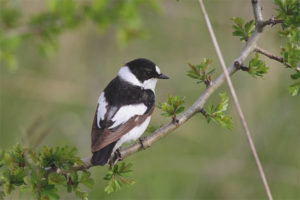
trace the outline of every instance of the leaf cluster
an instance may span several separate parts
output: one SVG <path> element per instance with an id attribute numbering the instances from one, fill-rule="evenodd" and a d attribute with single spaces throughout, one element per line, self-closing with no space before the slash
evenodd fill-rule
<path id="1" fill-rule="evenodd" d="M 204 58 L 199 65 L 194 65 L 190 63 L 188 63 L 188 64 L 191 69 L 191 70 L 188 71 L 187 75 L 192 78 L 198 80 L 198 83 L 204 82 L 208 87 L 211 81 L 211 74 L 216 70 L 214 69 L 207 71 L 209 70 L 207 70 L 209 66 L 212 62 L 212 59 Z"/>
<path id="2" fill-rule="evenodd" d="M 255 25 L 255 21 L 253 20 L 248 21 L 250 22 L 245 23 L 243 18 L 238 17 L 234 17 L 230 20 L 234 22 L 234 25 L 232 27 L 234 31 L 233 34 L 233 36 L 239 36 L 241 41 L 247 41 L 254 31 Z"/>
<path id="3" fill-rule="evenodd" d="M 169 94 L 167 100 L 167 102 L 161 102 L 156 106 L 164 112 L 160 115 L 167 117 L 172 117 L 173 121 L 176 119 L 176 115 L 184 111 L 184 107 L 182 106 L 184 103 L 184 97 L 174 96 L 173 96 Z"/>
<path id="4" fill-rule="evenodd" d="M 298 0 L 274 0 L 275 5 L 277 6 L 276 11 L 277 9 L 277 13 L 276 18 L 281 19 L 283 20 L 282 27 L 283 30 L 279 32 L 281 35 L 286 37 L 291 42 L 299 41 L 300 39 L 300 1 Z"/>
<path id="5" fill-rule="evenodd" d="M 132 165 L 131 163 L 125 164 L 127 163 L 123 162 L 113 166 L 107 173 L 103 179 L 108 181 L 108 185 L 104 189 L 106 193 L 110 194 L 111 193 L 120 190 L 123 185 L 127 185 L 129 186 L 134 184 L 135 182 L 134 180 L 127 178 L 131 175 L 132 169 Z"/>
<path id="6" fill-rule="evenodd" d="M 300 0 L 274 0 L 274 2 L 277 7 L 277 13 L 276 18 L 283 20 L 282 26 L 282 30 L 279 32 L 282 37 L 286 39 L 286 43 L 284 47 L 281 47 L 281 54 L 283 59 L 283 63 L 288 63 L 294 71 L 295 73 L 291 75 L 292 80 L 296 80 L 300 78 L 299 66 L 298 66 L 300 59 Z M 291 95 L 295 96 L 299 94 L 299 87 L 300 83 L 299 80 L 297 82 L 291 85 L 288 89 Z"/>
<path id="7" fill-rule="evenodd" d="M 258 77 L 256 76 L 262 77 L 267 73 L 269 68 L 266 66 L 265 62 L 259 59 L 259 55 L 257 52 L 254 57 L 249 61 L 248 73 L 254 77 Z"/>
<path id="8" fill-rule="evenodd" d="M 211 120 L 212 121 L 216 123 L 222 127 L 224 127 L 230 130 L 232 130 L 233 126 L 233 124 L 231 116 L 225 114 L 226 110 L 227 112 L 229 97 L 225 94 L 227 93 L 220 93 L 219 96 L 220 96 L 220 100 L 218 105 L 216 106 L 212 105 L 212 104 L 208 106 L 208 108 L 205 114 L 205 116 L 207 120 L 208 124 Z"/>
<path id="9" fill-rule="evenodd" d="M 0 62 L 12 70 L 16 70 L 18 65 L 16 58 L 16 53 L 21 44 L 27 40 L 33 41 L 43 55 L 50 56 L 56 52 L 57 48 L 57 39 L 63 32 L 77 28 L 86 21 L 92 21 L 98 27 L 101 32 L 105 31 L 110 27 L 114 27 L 119 44 L 123 45 L 127 43 L 130 39 L 144 36 L 143 35 L 141 19 L 141 5 L 157 11 L 159 7 L 156 1 L 148 0 L 101 0 L 87 1 L 65 0 L 47 0 L 46 9 L 42 12 L 29 17 L 27 21 L 21 20 L 23 16 L 22 10 L 18 6 L 18 0 L 0 0 Z"/>
<path id="10" fill-rule="evenodd" d="M 14 148 L 7 152 L 5 152 L 1 155 L 0 180 L 4 186 L 4 195 L 6 196 L 19 187 L 23 191 L 30 190 L 35 199 L 59 199 L 58 190 L 58 185 L 66 188 L 68 192 L 74 192 L 77 197 L 83 199 L 87 199 L 87 193 L 82 188 L 82 184 L 86 187 L 91 188 L 94 182 L 91 178 L 89 172 L 73 170 L 74 166 L 83 164 L 77 155 L 75 155 L 76 151 L 74 148 L 64 147 L 49 148 L 45 146 L 42 150 L 38 150 L 34 151 L 30 149 L 23 148 L 19 143 Z"/>

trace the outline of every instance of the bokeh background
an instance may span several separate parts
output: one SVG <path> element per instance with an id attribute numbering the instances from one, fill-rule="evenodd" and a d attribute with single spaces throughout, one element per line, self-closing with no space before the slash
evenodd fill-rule
<path id="1" fill-rule="evenodd" d="M 125 46 L 119 44 L 115 37 L 114 28 L 101 33 L 92 23 L 86 23 L 74 31 L 67 31 L 59 37 L 59 47 L 54 56 L 47 58 L 41 56 L 30 42 L 24 44 L 18 52 L 19 68 L 13 72 L 1 66 L 0 139 L 0 149 L 8 149 L 18 142 L 29 143 L 24 136 L 30 131 L 36 134 L 29 139 L 38 141 L 38 147 L 45 145 L 53 146 L 66 145 L 78 147 L 78 154 L 82 157 L 90 156 L 90 131 L 97 100 L 100 93 L 115 75 L 124 63 L 134 58 L 143 57 L 153 60 L 170 79 L 158 82 L 156 93 L 157 102 L 164 101 L 168 94 L 186 96 L 185 108 L 190 106 L 204 90 L 204 86 L 186 76 L 189 62 L 197 64 L 205 57 L 213 58 L 213 67 L 217 68 L 214 78 L 222 71 L 217 59 L 202 16 L 196 0 L 163 0 L 158 2 L 160 9 L 157 13 L 142 7 L 143 30 L 146 35 L 141 39 L 132 40 Z M 126 161 L 134 163 L 133 174 L 136 184 L 131 187 L 124 187 L 121 191 L 108 195 L 104 193 L 105 182 L 103 179 L 108 167 L 95 167 L 90 169 L 96 182 L 89 194 L 90 199 L 267 199 L 232 101 L 229 107 L 229 114 L 233 117 L 234 125 L 233 131 L 226 130 L 212 123 L 208 124 L 202 116 L 197 115 L 175 131 L 146 150 L 127 158 Z M 238 72 L 232 78 L 235 87 L 251 131 L 268 180 L 275 199 L 300 199 L 300 104 L 299 97 L 293 97 L 288 94 L 287 88 L 291 84 L 290 71 L 274 61 L 264 59 L 270 68 L 269 73 L 263 78 L 253 78 L 246 73 Z M 206 6 L 227 64 L 231 63 L 243 46 L 237 37 L 233 38 L 230 17 L 239 16 L 249 20 L 253 18 L 252 8 L 249 0 L 225 0 L 223 1 L 206 1 Z M 278 55 L 282 41 L 276 33 L 277 27 L 267 27 L 259 42 L 260 46 Z M 41 12 L 45 7 L 45 2 L 37 0 L 20 1 L 22 10 L 29 15 Z M 267 18 L 275 14 L 273 1 L 269 0 L 262 0 L 263 14 Z M 155 110 L 150 124 L 157 125 L 167 123 L 170 119 L 162 117 L 159 110 Z M 218 102 L 218 92 L 227 91 L 227 86 L 223 85 L 209 100 L 208 104 Z M 73 195 L 61 193 L 62 199 L 74 199 Z M 16 193 L 11 199 L 18 199 L 20 194 Z M 44 139 L 38 136 L 45 134 Z"/>

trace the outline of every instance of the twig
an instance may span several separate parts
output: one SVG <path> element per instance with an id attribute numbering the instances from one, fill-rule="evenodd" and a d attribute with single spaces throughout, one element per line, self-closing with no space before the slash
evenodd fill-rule
<path id="1" fill-rule="evenodd" d="M 269 25 L 273 26 L 277 24 L 280 24 L 284 22 L 284 20 L 278 19 L 273 18 L 275 17 L 271 17 L 270 19 L 263 21 L 260 23 L 260 26 L 264 27 L 265 26 Z"/>
<path id="2" fill-rule="evenodd" d="M 256 47 L 254 50 L 254 51 L 263 55 L 269 58 L 277 61 L 285 65 L 286 67 L 291 68 L 293 67 L 289 64 L 285 62 L 284 61 L 282 57 L 280 57 L 276 56 L 269 52 L 259 47 Z M 298 67 L 295 69 L 298 71 L 300 71 L 300 68 Z"/>
<path id="3" fill-rule="evenodd" d="M 276 18 L 272 17 L 269 19 L 264 21 L 262 14 L 262 8 L 259 2 L 259 0 L 251 0 L 253 9 L 254 17 L 255 17 L 256 27 L 257 31 L 262 32 L 264 27 L 267 25 L 271 25 L 273 26 L 279 23 L 283 23 L 285 21 L 278 19 L 274 19 Z"/>
<path id="4" fill-rule="evenodd" d="M 250 148 L 255 160 L 260 176 L 265 188 L 268 198 L 271 200 L 273 199 L 271 193 L 267 180 L 265 176 L 264 171 L 258 156 L 253 140 L 246 121 L 240 105 L 234 88 L 232 83 L 228 72 L 221 52 L 217 41 L 212 27 L 209 18 L 202 0 L 198 0 L 200 6 L 203 14 L 212 40 L 222 68 L 225 75 L 226 80 L 233 98 L 239 116 L 247 138 Z M 254 9 L 255 19 L 260 21 L 264 19 L 262 17 L 260 5 L 258 0 L 252 0 Z M 261 31 L 257 28 L 256 29 L 257 31 Z"/>

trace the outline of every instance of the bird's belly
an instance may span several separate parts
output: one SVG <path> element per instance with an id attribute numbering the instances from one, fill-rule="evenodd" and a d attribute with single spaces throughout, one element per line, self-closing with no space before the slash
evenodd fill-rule
<path id="1" fill-rule="evenodd" d="M 151 118 L 151 116 L 149 116 L 143 123 L 136 127 L 132 129 L 126 134 L 122 136 L 116 144 L 114 148 L 112 154 L 117 149 L 124 143 L 128 143 L 129 142 L 134 141 L 140 137 L 144 132 L 148 126 Z"/>

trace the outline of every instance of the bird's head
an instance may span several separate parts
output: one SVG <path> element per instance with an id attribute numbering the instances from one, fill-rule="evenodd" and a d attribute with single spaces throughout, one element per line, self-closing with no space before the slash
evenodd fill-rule
<path id="1" fill-rule="evenodd" d="M 118 74 L 119 77 L 125 81 L 131 83 L 132 85 L 136 85 L 144 88 L 145 89 L 150 89 L 154 91 L 156 85 L 157 79 L 168 79 L 168 77 L 160 72 L 160 70 L 158 66 L 151 61 L 147 59 L 141 58 L 130 61 L 124 65 L 120 70 Z"/>

